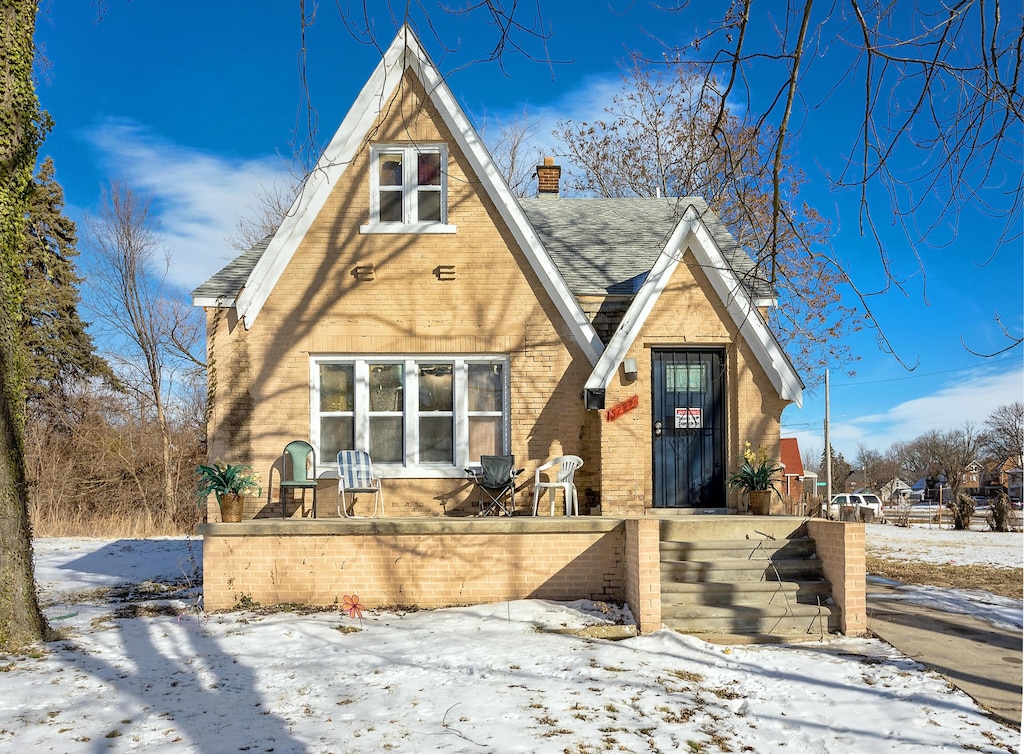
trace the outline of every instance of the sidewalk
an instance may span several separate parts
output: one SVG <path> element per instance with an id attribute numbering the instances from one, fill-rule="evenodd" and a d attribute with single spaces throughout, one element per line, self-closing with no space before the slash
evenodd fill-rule
<path id="1" fill-rule="evenodd" d="M 1000 720 L 1020 730 L 1022 715 L 1022 630 L 997 626 L 969 615 L 947 612 L 898 598 L 894 587 L 870 581 L 867 586 L 868 627 L 876 635 L 909 657 L 928 666 L 942 675 Z"/>

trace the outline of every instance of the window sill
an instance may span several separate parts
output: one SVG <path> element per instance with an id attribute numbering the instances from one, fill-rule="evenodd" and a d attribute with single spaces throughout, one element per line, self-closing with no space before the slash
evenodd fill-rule
<path id="1" fill-rule="evenodd" d="M 360 234 L 453 234 L 457 232 L 457 226 L 453 225 L 431 222 L 421 223 L 373 223 L 360 226 Z"/>

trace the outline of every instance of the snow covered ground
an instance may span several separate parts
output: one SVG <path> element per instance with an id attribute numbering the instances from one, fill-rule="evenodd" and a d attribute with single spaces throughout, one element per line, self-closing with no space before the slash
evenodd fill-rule
<path id="1" fill-rule="evenodd" d="M 0 658 L 5 699 L 0 711 L 0 751 L 51 752 L 306 752 L 743 752 L 1020 752 L 1020 733 L 991 720 L 965 695 L 879 640 L 840 638 L 789 646 L 718 646 L 668 631 L 616 642 L 566 635 L 564 629 L 630 619 L 619 607 L 590 602 L 562 604 L 534 600 L 404 614 L 368 612 L 361 618 L 339 612 L 308 614 L 247 611 L 210 615 L 201 613 L 196 575 L 202 548 L 183 539 L 131 540 L 37 539 L 37 577 L 47 617 L 67 636 L 35 657 Z M 870 548 L 888 548 L 888 557 L 978 558 L 1002 566 L 1021 565 L 1022 542 L 1020 534 L 995 535 L 966 545 L 962 533 L 872 525 L 867 528 Z M 1020 626 L 1021 602 L 1007 600 L 1005 615 Z M 968 593 L 952 601 L 968 611 L 978 598 Z"/>

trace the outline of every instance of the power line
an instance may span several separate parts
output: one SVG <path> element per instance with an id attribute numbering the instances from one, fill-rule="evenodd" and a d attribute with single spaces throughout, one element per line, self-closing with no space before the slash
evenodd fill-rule
<path id="1" fill-rule="evenodd" d="M 966 366 L 952 369 L 920 374 L 914 374 L 903 377 L 893 378 L 878 380 L 853 382 L 842 385 L 832 385 L 833 389 L 896 382 L 923 378 L 945 374 L 956 373 L 970 371 L 977 369 L 977 367 Z M 998 364 L 1010 361 L 1019 361 L 1019 359 L 1014 359 L 1006 358 L 987 362 L 989 364 Z"/>

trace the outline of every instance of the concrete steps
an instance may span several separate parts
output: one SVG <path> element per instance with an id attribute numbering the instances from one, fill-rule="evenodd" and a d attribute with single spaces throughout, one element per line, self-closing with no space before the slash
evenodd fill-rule
<path id="1" fill-rule="evenodd" d="M 742 637 L 750 641 L 790 641 L 805 640 L 840 630 L 840 612 L 831 599 L 831 586 L 825 577 L 803 519 L 786 517 L 759 518 L 738 516 L 718 519 L 664 520 L 661 524 L 662 621 L 668 627 L 688 634 Z"/>

